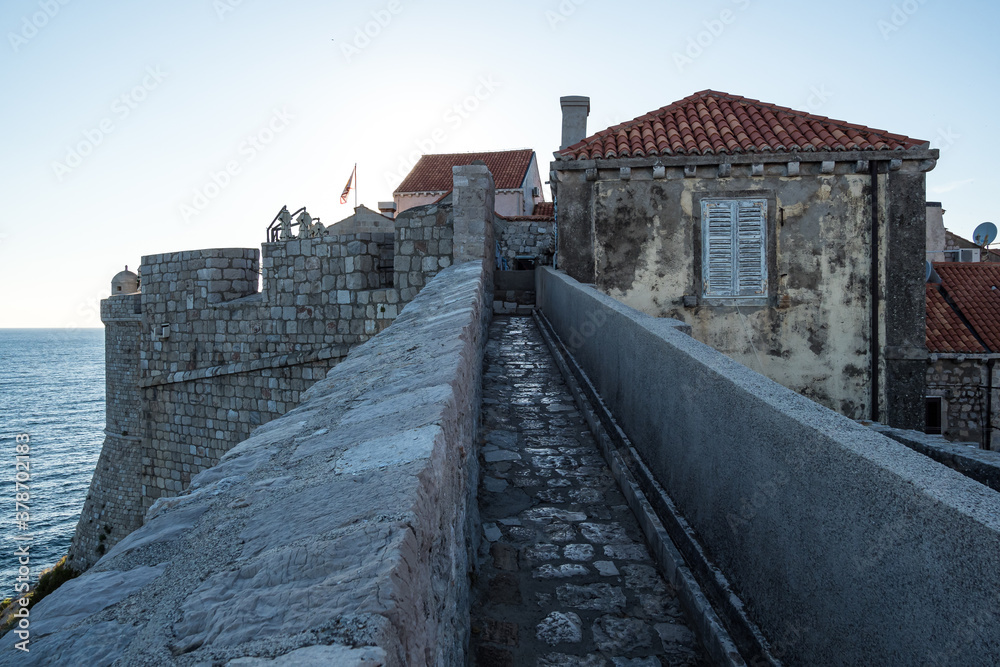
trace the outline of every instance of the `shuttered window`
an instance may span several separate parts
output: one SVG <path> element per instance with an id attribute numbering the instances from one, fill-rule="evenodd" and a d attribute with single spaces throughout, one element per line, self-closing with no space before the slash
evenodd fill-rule
<path id="1" fill-rule="evenodd" d="M 765 199 L 737 199 L 733 200 L 702 200 L 703 293 L 705 297 L 762 297 L 766 295 L 767 272 L 766 255 L 766 231 L 767 203 Z"/>

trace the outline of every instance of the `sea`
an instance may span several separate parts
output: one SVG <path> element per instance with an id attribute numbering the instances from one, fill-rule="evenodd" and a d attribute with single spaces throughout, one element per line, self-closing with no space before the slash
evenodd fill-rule
<path id="1" fill-rule="evenodd" d="M 103 443 L 105 419 L 104 329 L 0 329 L 0 599 L 13 596 L 19 564 L 16 552 L 21 544 L 30 545 L 30 583 L 34 584 L 42 570 L 52 566 L 67 553 Z M 29 441 L 27 493 L 27 523 L 19 525 L 17 501 L 16 476 L 24 480 L 26 470 L 16 470 L 17 438 Z"/>

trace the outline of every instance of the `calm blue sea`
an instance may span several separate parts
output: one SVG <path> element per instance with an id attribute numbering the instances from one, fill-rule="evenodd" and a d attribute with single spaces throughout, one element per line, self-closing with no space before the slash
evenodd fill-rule
<path id="1" fill-rule="evenodd" d="M 100 453 L 105 422 L 104 329 L 0 329 L 0 599 L 12 596 L 17 567 L 15 535 L 21 534 L 15 522 L 15 443 L 18 433 L 30 436 L 30 519 L 32 580 L 36 579 L 42 568 L 50 567 L 66 554 Z"/>

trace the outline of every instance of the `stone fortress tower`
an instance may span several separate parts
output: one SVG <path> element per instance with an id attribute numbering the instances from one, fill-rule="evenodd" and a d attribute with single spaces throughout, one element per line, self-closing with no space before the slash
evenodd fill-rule
<path id="1" fill-rule="evenodd" d="M 142 523 L 140 496 L 141 448 L 141 397 L 139 389 L 140 350 L 142 337 L 142 318 L 139 276 L 125 267 L 111 281 L 111 295 L 100 303 L 101 319 L 105 326 L 106 412 L 105 439 L 71 549 L 71 560 L 78 569 L 81 562 L 89 564 L 105 552 L 109 545 L 116 543 Z"/>
<path id="2" fill-rule="evenodd" d="M 407 210 L 374 232 L 370 221 L 349 220 L 326 228 L 303 209 L 291 214 L 283 208 L 269 228 L 261 249 L 220 248 L 143 256 L 140 275 L 124 271 L 114 278 L 111 296 L 100 304 L 107 337 L 107 437 L 70 550 L 69 564 L 79 571 L 89 568 L 112 546 L 142 524 L 147 510 L 159 499 L 179 495 L 196 473 L 216 464 L 228 450 L 248 437 L 254 428 L 288 412 L 299 403 L 301 395 L 357 346 L 387 327 L 430 278 L 452 264 L 461 251 L 453 243 L 462 201 L 481 199 L 493 188 L 492 176 L 484 166 L 455 168 L 471 172 L 460 179 L 456 171 L 454 199 Z M 549 238 L 538 247 L 552 245 Z"/>

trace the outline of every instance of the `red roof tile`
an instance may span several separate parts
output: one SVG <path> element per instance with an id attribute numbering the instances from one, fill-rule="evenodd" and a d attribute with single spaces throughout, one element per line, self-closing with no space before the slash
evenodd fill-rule
<path id="1" fill-rule="evenodd" d="M 555 214 L 553 202 L 539 202 L 535 204 L 532 214 L 534 216 L 540 216 L 552 219 L 554 219 Z"/>
<path id="2" fill-rule="evenodd" d="M 959 316 L 946 301 L 938 289 L 938 285 L 926 284 L 926 345 L 929 352 L 969 352 L 982 353 L 986 351 L 972 333 L 961 320 Z"/>
<path id="3" fill-rule="evenodd" d="M 957 309 L 970 325 L 972 330 L 990 351 L 1000 351 L 1000 263 L 977 263 L 942 262 L 933 264 L 942 281 L 942 287 Z M 970 349 L 954 351 L 976 351 Z"/>
<path id="4" fill-rule="evenodd" d="M 925 141 L 803 112 L 717 91 L 705 90 L 625 123 L 606 129 L 562 150 L 561 154 L 571 159 L 606 159 L 655 156 L 793 152 L 901 150 L 927 145 Z"/>
<path id="5" fill-rule="evenodd" d="M 394 193 L 423 192 L 438 192 L 451 191 L 453 184 L 452 167 L 468 165 L 477 160 L 484 161 L 493 176 L 497 189 L 516 189 L 522 186 L 534 153 L 530 148 L 510 151 L 423 155 Z"/>
<path id="6" fill-rule="evenodd" d="M 542 223 L 549 222 L 554 222 L 555 216 L 554 204 L 551 202 L 538 202 L 535 206 L 531 215 L 526 215 L 508 216 L 497 214 L 498 218 L 511 221 L 529 221 Z"/>

